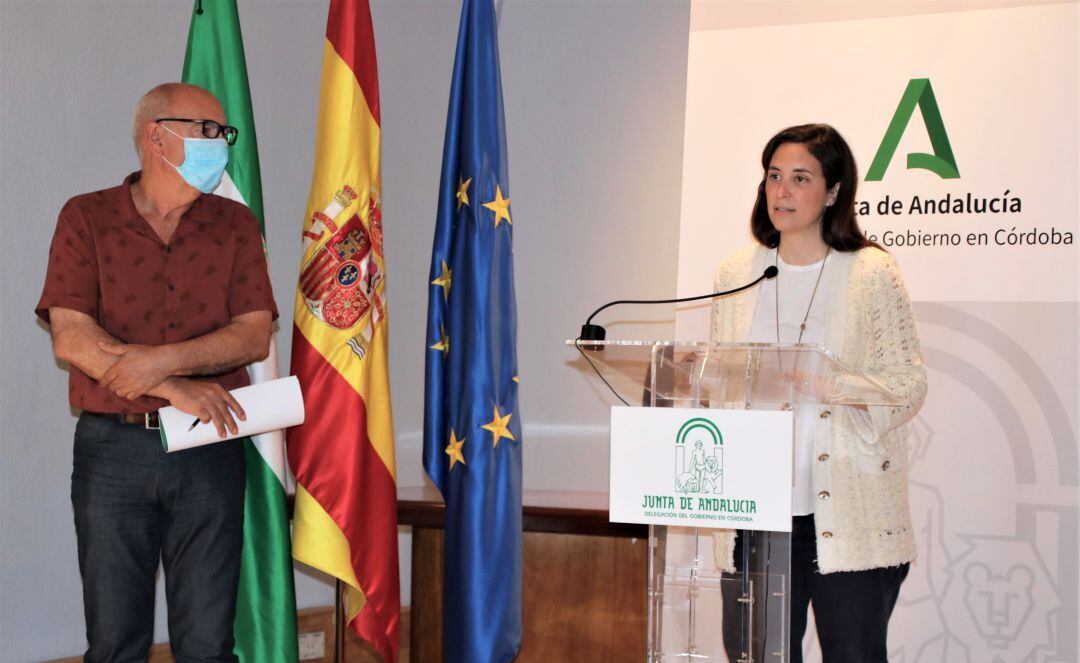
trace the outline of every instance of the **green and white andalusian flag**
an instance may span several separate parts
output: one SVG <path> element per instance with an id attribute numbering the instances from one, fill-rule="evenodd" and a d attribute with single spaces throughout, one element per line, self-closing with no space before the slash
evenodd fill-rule
<path id="1" fill-rule="evenodd" d="M 247 465 L 244 534 L 237 612 L 234 628 L 237 654 L 244 663 L 296 663 L 298 656 L 295 595 L 286 496 L 286 464 L 282 431 L 244 439 Z M 265 229 L 259 161 L 240 24 L 235 0 L 196 1 L 191 21 L 182 76 L 182 80 L 213 92 L 223 104 L 227 122 L 240 130 L 221 184 L 215 193 L 245 203 L 255 215 L 265 236 Z M 272 339 L 268 359 L 249 367 L 253 383 L 278 378 L 276 344 Z"/>

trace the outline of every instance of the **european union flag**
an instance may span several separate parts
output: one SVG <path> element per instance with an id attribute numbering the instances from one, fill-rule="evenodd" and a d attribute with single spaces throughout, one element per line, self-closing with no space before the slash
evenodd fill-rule
<path id="1" fill-rule="evenodd" d="M 464 0 L 451 87 L 436 226 L 431 267 L 427 335 L 424 453 L 424 467 L 445 498 L 444 652 L 447 662 L 475 663 L 512 661 L 521 645 L 522 456 L 516 351 L 516 309 L 513 280 L 512 224 L 504 120 L 494 6 L 492 0 Z"/>

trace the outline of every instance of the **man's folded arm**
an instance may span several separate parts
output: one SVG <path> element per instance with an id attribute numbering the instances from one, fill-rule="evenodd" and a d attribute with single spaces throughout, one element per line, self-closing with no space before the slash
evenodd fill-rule
<path id="1" fill-rule="evenodd" d="M 102 342 L 116 344 L 120 342 L 105 331 L 94 318 L 82 312 L 60 307 L 49 307 L 49 318 L 54 354 L 57 359 L 70 363 L 95 380 L 99 380 L 104 374 L 119 358 L 102 350 L 98 344 Z"/>
<path id="2" fill-rule="evenodd" d="M 101 343 L 120 344 L 121 342 L 104 330 L 93 317 L 81 312 L 61 307 L 49 307 L 49 316 L 54 354 L 57 359 L 68 362 L 93 379 L 100 381 L 103 376 L 120 358 L 99 348 Z M 149 390 L 146 394 L 169 400 L 172 394 L 171 385 L 162 383 Z"/>
<path id="3" fill-rule="evenodd" d="M 99 381 L 103 386 L 123 397 L 134 398 L 145 393 L 169 377 L 209 375 L 220 374 L 265 358 L 268 354 L 272 324 L 270 311 L 253 311 L 236 316 L 227 325 L 199 337 L 180 342 L 155 346 L 99 342 L 100 349 L 119 357 L 118 361 L 106 370 Z"/>
<path id="4" fill-rule="evenodd" d="M 250 312 L 236 316 L 226 326 L 197 338 L 166 346 L 174 356 L 173 361 L 175 375 L 209 375 L 221 373 L 265 359 L 268 355 L 272 329 L 272 315 L 269 310 Z"/>
<path id="5" fill-rule="evenodd" d="M 213 422 L 219 434 L 224 437 L 227 430 L 234 434 L 238 431 L 232 412 L 242 419 L 247 418 L 242 408 L 224 388 L 215 382 L 189 379 L 170 372 L 168 346 L 149 346 L 127 345 L 110 335 L 90 315 L 60 307 L 51 307 L 49 311 L 55 357 L 75 366 L 122 397 L 134 399 L 144 394 L 164 399 L 185 412 L 193 414 L 205 423 Z M 239 316 L 229 325 L 197 339 L 183 342 L 194 355 L 197 365 L 216 372 L 222 372 L 266 356 L 269 346 L 270 312 L 256 312 Z M 139 379 L 147 381 L 144 387 L 132 387 Z"/>
<path id="6" fill-rule="evenodd" d="M 136 352 L 141 362 L 151 362 L 167 369 L 169 375 L 188 376 L 213 375 L 224 373 L 268 357 L 272 324 L 271 311 L 253 311 L 236 316 L 227 325 L 201 336 L 185 341 L 157 346 L 124 345 L 118 342 L 109 343 L 102 349 L 117 356 L 136 359 Z"/>
<path id="7" fill-rule="evenodd" d="M 112 391 L 126 398 L 134 398 L 146 394 L 167 398 L 157 390 L 169 377 L 220 374 L 262 359 L 268 355 L 272 324 L 270 311 L 253 311 L 236 316 L 229 324 L 205 335 L 177 343 L 156 346 L 125 344 L 110 335 L 90 315 L 54 306 L 50 311 L 55 356 L 74 365 Z"/>

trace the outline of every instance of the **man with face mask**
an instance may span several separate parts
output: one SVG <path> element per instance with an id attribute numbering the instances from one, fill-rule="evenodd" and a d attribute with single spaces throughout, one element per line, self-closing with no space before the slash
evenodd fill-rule
<path id="1" fill-rule="evenodd" d="M 157 408 L 170 404 L 217 428 L 219 435 L 236 431 L 236 419 L 246 415 L 227 390 L 247 385 L 246 365 L 267 356 L 273 318 L 277 316 L 257 221 L 247 207 L 210 193 L 220 183 L 237 130 L 228 126 L 221 105 L 211 93 L 191 85 L 165 83 L 143 96 L 134 113 L 134 136 L 142 168 L 116 187 L 74 197 L 61 210 L 51 248 L 45 286 L 35 313 L 51 326 L 55 356 L 69 365 L 69 404 L 82 411 L 76 426 L 71 496 L 74 510 L 89 648 L 85 661 L 145 660 L 152 641 L 155 578 L 159 557 L 165 570 L 171 644 L 176 662 L 233 661 L 233 630 L 242 535 L 245 470 L 243 445 L 227 442 L 165 455 L 157 428 Z"/>

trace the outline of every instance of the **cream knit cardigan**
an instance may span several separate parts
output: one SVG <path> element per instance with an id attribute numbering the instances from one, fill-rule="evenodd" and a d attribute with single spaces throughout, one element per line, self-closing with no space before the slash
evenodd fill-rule
<path id="1" fill-rule="evenodd" d="M 866 409 L 844 406 L 820 406 L 813 452 L 812 484 L 816 494 L 815 515 L 818 565 L 822 573 L 859 570 L 898 565 L 915 559 L 916 550 L 908 500 L 908 460 L 906 424 L 922 405 L 927 391 L 926 376 L 909 300 L 898 266 L 890 254 L 873 247 L 851 252 L 833 252 L 822 278 L 827 287 L 825 349 L 851 368 L 875 377 L 904 400 L 900 407 L 871 406 Z M 711 339 L 714 343 L 746 341 L 759 302 L 756 290 L 716 300 L 712 313 Z M 768 250 L 758 244 L 745 249 L 720 265 L 716 273 L 715 290 L 730 289 L 752 280 L 763 272 Z M 734 532 L 719 529 L 713 538 L 716 564 L 726 570 L 733 570 Z"/>

